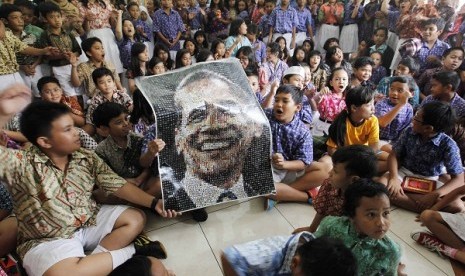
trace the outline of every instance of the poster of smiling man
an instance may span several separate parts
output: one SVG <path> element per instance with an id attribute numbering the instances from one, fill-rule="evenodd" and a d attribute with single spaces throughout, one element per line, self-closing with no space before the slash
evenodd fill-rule
<path id="1" fill-rule="evenodd" d="M 159 166 L 164 204 L 164 208 L 182 211 L 206 207 L 224 202 L 269 194 L 275 190 L 271 168 L 271 134 L 268 121 L 249 86 L 247 78 L 239 62 L 235 59 L 196 64 L 192 66 L 160 75 L 144 78 L 137 85 L 153 107 L 157 123 L 157 136 L 165 141 L 166 145 L 159 155 Z"/>

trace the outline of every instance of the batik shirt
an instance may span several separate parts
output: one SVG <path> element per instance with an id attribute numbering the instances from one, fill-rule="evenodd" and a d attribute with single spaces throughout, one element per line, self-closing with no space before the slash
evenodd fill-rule
<path id="1" fill-rule="evenodd" d="M 344 197 L 344 193 L 341 189 L 335 188 L 331 185 L 329 177 L 323 183 L 320 188 L 316 197 L 313 202 L 314 207 L 317 213 L 324 216 L 341 216 L 343 212 Z"/>
<path id="2" fill-rule="evenodd" d="M 93 71 L 97 68 L 93 62 L 89 60 L 90 61 L 80 63 L 77 68 L 78 76 L 80 81 L 83 82 L 83 87 L 85 88 L 86 94 L 91 99 L 98 91 L 94 82 L 92 76 Z M 102 66 L 108 69 L 112 72 L 115 82 L 120 82 L 119 76 L 113 64 L 109 61 L 103 61 Z"/>
<path id="3" fill-rule="evenodd" d="M 393 120 L 385 127 L 380 127 L 380 133 L 379 135 L 381 140 L 387 140 L 391 141 L 397 139 L 402 131 L 404 129 L 410 125 L 413 117 L 413 107 L 408 103 L 401 108 L 399 112 Z M 385 98 L 378 102 L 375 106 L 375 114 L 378 118 L 383 116 L 392 110 L 396 105 L 392 104 L 389 98 Z"/>
<path id="4" fill-rule="evenodd" d="M 111 100 L 109 100 L 100 92 L 97 93 L 89 102 L 89 104 L 86 117 L 86 123 L 91 124 L 92 124 L 92 118 L 94 110 L 101 104 L 107 102 L 112 102 L 117 103 L 123 105 L 127 110 L 131 105 L 132 107 L 133 102 L 131 98 L 127 93 L 118 90 L 113 93 Z"/>
<path id="5" fill-rule="evenodd" d="M 293 28 L 296 28 L 298 24 L 298 18 L 296 10 L 288 5 L 287 9 L 283 9 L 280 7 L 275 8 L 270 15 L 268 22 L 269 26 L 273 28 L 273 32 L 282 34 L 287 33 L 291 33 L 293 30 Z"/>
<path id="6" fill-rule="evenodd" d="M 455 111 L 457 118 L 461 118 L 465 116 L 465 100 L 456 93 L 455 94 L 450 102 L 447 103 L 452 107 L 452 109 Z M 436 98 L 432 96 L 434 95 L 428 95 L 422 102 L 420 106 L 420 107 L 426 104 L 427 103 L 435 101 L 440 101 Z"/>
<path id="7" fill-rule="evenodd" d="M 4 75 L 11 74 L 15 73 L 19 71 L 19 66 L 16 58 L 16 54 L 22 51 L 28 47 L 28 45 L 15 36 L 14 36 L 12 32 L 7 30 L 5 32 L 5 36 L 0 42 L 0 75 Z"/>
<path id="8" fill-rule="evenodd" d="M 79 9 L 81 14 L 85 20 L 89 17 L 93 17 L 93 20 L 86 20 L 90 30 L 93 30 L 105 28 L 111 28 L 110 21 L 111 13 L 113 10 L 112 5 L 107 1 L 103 1 L 105 4 L 105 8 L 98 0 L 93 3 L 89 1 L 86 8 L 80 4 Z"/>

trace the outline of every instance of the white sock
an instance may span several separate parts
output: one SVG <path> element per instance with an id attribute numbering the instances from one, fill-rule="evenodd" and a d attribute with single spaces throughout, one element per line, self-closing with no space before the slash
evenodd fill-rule
<path id="1" fill-rule="evenodd" d="M 111 254 L 113 265 L 113 269 L 114 269 L 122 264 L 127 260 L 131 258 L 135 253 L 135 249 L 133 244 L 131 244 L 119 250 L 107 251 Z"/>
<path id="2" fill-rule="evenodd" d="M 91 255 L 104 252 L 108 252 L 108 250 L 99 244 L 92 252 Z"/>

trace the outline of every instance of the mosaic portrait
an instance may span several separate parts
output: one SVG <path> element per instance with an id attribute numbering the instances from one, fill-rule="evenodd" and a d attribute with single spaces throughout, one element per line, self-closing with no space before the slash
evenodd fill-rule
<path id="1" fill-rule="evenodd" d="M 184 211 L 205 207 L 233 200 L 248 198 L 271 193 L 275 190 L 271 170 L 271 135 L 268 121 L 248 84 L 247 78 L 239 62 L 235 59 L 202 63 L 160 75 L 144 78 L 137 85 L 153 107 L 157 123 L 157 136 L 165 141 L 166 147 L 160 152 L 158 161 L 165 209 Z"/>

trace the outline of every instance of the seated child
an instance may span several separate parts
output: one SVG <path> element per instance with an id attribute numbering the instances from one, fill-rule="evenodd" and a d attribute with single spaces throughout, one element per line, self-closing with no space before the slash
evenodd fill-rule
<path id="1" fill-rule="evenodd" d="M 151 182 L 147 182 L 150 174 L 150 170 L 144 168 L 140 163 L 140 158 L 146 158 L 153 160 L 158 153 L 164 148 L 164 143 L 161 139 L 155 145 L 155 151 L 148 151 L 143 155 L 149 155 L 146 157 L 140 154 L 143 144 L 143 137 L 131 132 L 131 125 L 129 122 L 129 114 L 121 104 L 108 102 L 99 105 L 95 110 L 93 114 L 93 119 L 94 125 L 102 130 L 109 135 L 104 140 L 100 142 L 94 152 L 105 161 L 115 173 L 124 178 L 129 182 L 141 188 L 149 194 L 154 195 L 157 193 L 159 198 L 161 195 L 160 191 L 156 191 L 155 183 Z"/>
<path id="2" fill-rule="evenodd" d="M 97 147 L 97 144 L 93 138 L 81 128 L 85 122 L 84 113 L 76 98 L 67 96 L 64 95 L 58 80 L 54 77 L 42 77 L 38 82 L 37 86 L 40 93 L 41 99 L 48 102 L 60 103 L 66 105 L 70 110 L 70 114 L 79 133 L 81 143 L 81 147 L 86 149 L 93 150 Z"/>
<path id="3" fill-rule="evenodd" d="M 132 242 L 144 228 L 145 216 L 142 211 L 126 206 L 97 205 L 91 195 L 93 188 L 97 185 L 106 191 L 128 201 L 158 210 L 162 215 L 170 217 L 177 216 L 175 211 L 162 212 L 162 202 L 137 188 L 115 174 L 95 153 L 80 148 L 79 136 L 74 129 L 69 109 L 64 105 L 40 101 L 30 104 L 31 94 L 27 88 L 18 85 L 10 88 L 1 94 L 0 117 L 0 125 L 4 125 L 11 115 L 16 113 L 27 107 L 22 113 L 21 122 L 21 130 L 33 145 L 25 150 L 12 150 L 0 147 L 1 160 L 10 160 L 0 164 L 0 178 L 4 180 L 11 189 L 14 202 L 14 212 L 18 219 L 18 252 L 23 261 L 23 265 L 28 275 L 63 275 L 71 271 L 80 274 L 106 275 L 135 254 L 148 255 L 156 257 L 167 257 L 160 242 L 152 242 L 143 237 L 144 242 Z M 86 255 L 84 251 L 92 251 L 91 255 Z"/>
<path id="4" fill-rule="evenodd" d="M 412 232 L 411 236 L 416 242 L 437 253 L 441 256 L 446 256 L 465 264 L 465 238 L 463 233 L 464 225 L 464 211 L 453 214 L 439 211 L 453 202 L 460 202 L 462 197 L 465 195 L 465 186 L 462 185 L 445 196 L 429 209 L 422 212 L 419 218 L 422 224 L 428 228 L 429 232 L 421 230 Z"/>
<path id="5" fill-rule="evenodd" d="M 388 75 L 386 68 L 381 64 L 382 59 L 382 55 L 379 51 L 375 51 L 370 54 L 370 57 L 373 61 L 372 75 L 370 79 L 369 78 L 369 82 L 373 83 L 373 85 L 377 86 L 381 79 L 382 79 Z"/>
<path id="6" fill-rule="evenodd" d="M 357 260 L 358 270 L 358 275 L 397 275 L 400 262 L 401 253 L 399 245 L 386 235 L 391 225 L 390 217 L 391 207 L 389 199 L 389 193 L 384 185 L 369 179 L 360 179 L 349 185 L 344 195 L 345 199 L 343 209 L 344 217 L 335 217 L 329 216 L 323 219 L 318 229 L 315 234 L 316 237 L 326 236 L 331 238 L 340 239 L 352 252 Z"/>
<path id="7" fill-rule="evenodd" d="M 257 99 L 260 104 L 262 104 L 264 100 L 264 98 L 262 94 L 261 93 L 259 85 L 259 80 L 258 71 L 255 69 L 251 68 L 247 68 L 245 71 L 246 74 L 248 79 L 249 84 Z"/>
<path id="8" fill-rule="evenodd" d="M 411 124 L 411 120 L 413 116 L 413 107 L 407 102 L 412 96 L 409 90 L 407 78 L 402 77 L 392 77 L 389 92 L 389 97 L 378 101 L 375 106 L 375 115 L 378 119 L 380 130 L 380 148 L 389 153 L 391 148 L 389 144 L 397 139 L 402 131 Z"/>
<path id="9" fill-rule="evenodd" d="M 296 229 L 294 233 L 304 231 L 315 232 L 323 219 L 327 216 L 342 216 L 343 212 L 342 208 L 344 203 L 344 192 L 352 183 L 360 178 L 371 178 L 375 176 L 377 172 L 377 159 L 375 154 L 372 149 L 364 145 L 353 145 L 340 148 L 332 155 L 333 169 L 329 174 L 329 178 L 325 180 L 319 190 L 318 194 L 313 202 L 316 213 L 310 226 Z"/>
<path id="10" fill-rule="evenodd" d="M 389 172 L 380 178 L 380 182 L 386 185 L 389 191 L 391 199 L 395 205 L 405 209 L 420 213 L 424 210 L 432 207 L 436 202 L 438 198 L 444 196 L 457 187 L 463 184 L 464 179 L 459 150 L 455 142 L 445 133 L 453 126 L 455 119 L 454 113 L 452 107 L 447 104 L 436 101 L 423 105 L 417 112 L 413 118 L 412 125 L 406 128 L 393 146 L 392 152 L 389 154 L 388 161 Z M 405 176 L 412 176 L 434 180 L 438 183 L 436 189 L 431 192 L 424 194 L 417 194 L 403 191 L 401 184 Z M 443 184 L 437 181 L 440 175 L 444 174 L 444 167 L 446 172 L 450 175 L 450 180 Z M 450 211 L 460 211 L 464 207 L 450 204 L 446 207 Z"/>
<path id="11" fill-rule="evenodd" d="M 357 269 L 356 260 L 350 250 L 338 240 L 325 237 L 315 239 L 313 235 L 307 232 L 304 232 L 290 236 L 276 236 L 228 247 L 222 253 L 221 258 L 223 270 L 226 276 L 267 275 L 291 275 L 295 276 L 302 275 L 338 275 L 353 276 L 357 275 Z"/>
<path id="12" fill-rule="evenodd" d="M 302 107 L 302 92 L 297 87 L 290 85 L 282 85 L 277 90 L 273 109 L 266 109 L 265 113 L 269 120 L 273 137 L 273 153 L 272 157 L 273 171 L 273 177 L 276 184 L 276 195 L 270 195 L 269 198 L 277 200 L 307 202 L 310 198 L 315 196 L 315 188 L 321 185 L 324 179 L 328 176 L 329 168 L 323 164 L 313 160 L 312 137 L 310 131 L 298 117 L 297 113 Z M 267 200 L 267 209 L 276 203 L 271 200 Z"/>
<path id="13" fill-rule="evenodd" d="M 381 58 L 381 62 L 380 66 L 384 67 L 387 70 L 389 70 L 392 61 L 394 56 L 394 51 L 391 47 L 386 44 L 386 42 L 388 38 L 388 29 L 385 27 L 378 27 L 373 33 L 373 41 L 374 45 L 369 48 L 370 57 L 372 52 L 377 52 L 381 53 L 382 57 Z M 387 71 L 387 75 L 390 75 L 390 71 Z"/>
<path id="14" fill-rule="evenodd" d="M 372 71 L 374 64 L 371 58 L 367 57 L 360 57 L 355 60 L 355 61 L 353 65 L 353 74 L 351 78 L 351 82 L 349 86 L 350 88 L 354 88 L 358 86 L 368 86 L 371 88 L 375 88 L 372 86 L 374 86 L 370 79 L 372 75 Z"/>
<path id="15" fill-rule="evenodd" d="M 99 91 L 89 102 L 86 118 L 86 125 L 84 128 L 89 134 L 93 135 L 95 133 L 95 129 L 92 123 L 92 117 L 93 113 L 97 106 L 105 102 L 111 102 L 118 103 L 124 106 L 128 112 L 131 112 L 133 107 L 133 102 L 129 95 L 125 92 L 118 90 L 115 83 L 113 73 L 108 68 L 102 67 L 103 68 L 98 68 L 93 71 L 92 76 L 93 81 Z"/>
<path id="16" fill-rule="evenodd" d="M 434 101 L 440 101 L 445 103 L 450 104 L 455 113 L 458 118 L 462 118 L 465 114 L 465 100 L 461 97 L 455 92 L 458 87 L 460 82 L 460 78 L 458 74 L 454 71 L 443 71 L 437 73 L 432 76 L 431 83 L 431 95 L 427 96 L 421 103 L 420 107 L 427 103 Z"/>

